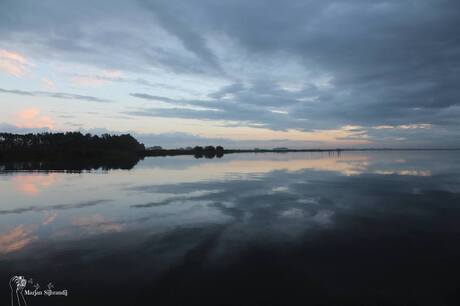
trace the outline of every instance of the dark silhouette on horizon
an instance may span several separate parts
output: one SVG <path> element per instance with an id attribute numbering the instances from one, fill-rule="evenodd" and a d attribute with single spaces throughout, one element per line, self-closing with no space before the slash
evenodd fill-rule
<path id="1" fill-rule="evenodd" d="M 405 149 L 388 148 L 308 149 L 292 149 L 285 147 L 279 147 L 271 149 L 225 149 L 221 146 L 201 146 L 173 149 L 165 149 L 160 146 L 153 146 L 148 148 L 129 134 L 116 135 L 104 134 L 100 136 L 75 132 L 60 133 L 17 134 L 7 133 L 0 133 L 0 171 L 21 170 L 38 170 L 77 171 L 99 169 L 131 169 L 144 157 L 192 155 L 196 158 L 222 158 L 224 154 L 241 153 L 277 153 L 300 152 L 335 152 L 339 153 L 343 151 L 406 150 L 457 150 L 436 148 L 426 149 L 409 148 Z"/>
<path id="2" fill-rule="evenodd" d="M 192 155 L 196 158 L 212 158 L 216 157 L 219 158 L 223 157 L 225 151 L 222 146 L 213 147 L 215 146 L 208 146 L 204 147 L 200 146 L 196 146 L 192 148 L 164 149 L 158 146 L 147 148 L 147 149 L 141 152 L 142 157 L 153 156 L 151 157 L 160 156 L 169 156 L 188 155 Z"/>
<path id="3" fill-rule="evenodd" d="M 185 149 L 164 149 L 159 146 L 147 148 L 130 134 L 116 135 L 104 134 L 100 136 L 75 132 L 60 133 L 18 134 L 0 133 L 0 171 L 24 170 L 29 171 L 36 170 L 45 171 L 49 170 L 58 171 L 78 171 L 98 169 L 131 169 L 143 158 L 149 156 L 165 156 L 192 155 L 196 158 L 221 158 L 224 154 L 224 148 L 220 146 L 197 146 Z"/>
<path id="4" fill-rule="evenodd" d="M 131 169 L 136 165 L 140 158 L 139 153 L 145 149 L 144 145 L 138 142 L 135 138 L 128 134 L 120 135 L 114 135 L 104 134 L 100 136 L 88 134 L 83 134 L 79 132 L 68 132 L 64 133 L 50 133 L 28 134 L 23 135 L 6 133 L 0 133 L 0 171 L 21 170 L 29 171 L 34 170 L 77 171 L 97 169 Z"/>
<path id="5" fill-rule="evenodd" d="M 11 158 L 16 159 L 23 157 L 29 158 L 33 157 L 40 158 L 47 158 L 65 156 L 80 157 L 85 158 L 111 155 L 130 154 L 135 154 L 144 150 L 145 146 L 137 141 L 135 138 L 128 134 L 118 135 L 114 135 L 104 134 L 100 136 L 88 134 L 83 134 L 79 132 L 67 132 L 65 133 L 50 133 L 28 134 L 23 135 L 6 133 L 0 133 L 0 159 L 7 159 Z"/>

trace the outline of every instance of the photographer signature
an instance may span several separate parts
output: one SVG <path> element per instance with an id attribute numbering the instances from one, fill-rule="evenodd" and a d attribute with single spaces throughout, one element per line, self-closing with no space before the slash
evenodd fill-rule
<path id="1" fill-rule="evenodd" d="M 46 285 L 45 290 L 39 290 L 41 287 L 39 283 L 30 278 L 28 280 L 23 276 L 12 276 L 9 283 L 10 291 L 10 306 L 27 306 L 26 297 L 47 296 L 67 296 L 68 292 L 66 289 L 58 291 L 52 290 L 56 287 L 54 285 L 51 281 Z M 33 291 L 26 288 L 29 284 Z"/>

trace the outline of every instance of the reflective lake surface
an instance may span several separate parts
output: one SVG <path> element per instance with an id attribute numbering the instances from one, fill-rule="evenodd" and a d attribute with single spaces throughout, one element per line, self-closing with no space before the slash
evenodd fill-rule
<path id="1" fill-rule="evenodd" d="M 68 296 L 25 296 L 28 305 L 346 305 L 460 305 L 460 153 L 453 151 L 397 151 L 391 152 L 299 153 L 232 154 L 219 159 L 196 159 L 191 156 L 145 158 L 130 170 L 97 170 L 72 173 L 60 172 L 0 171 L 0 305 L 9 305 L 9 278 L 14 275 L 24 276 L 29 281 L 26 288 L 39 290 L 68 290 Z"/>

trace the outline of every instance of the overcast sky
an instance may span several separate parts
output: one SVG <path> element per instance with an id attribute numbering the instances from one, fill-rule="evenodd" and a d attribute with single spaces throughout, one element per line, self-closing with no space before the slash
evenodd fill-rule
<path id="1" fill-rule="evenodd" d="M 131 132 L 150 145 L 156 144 L 171 147 L 210 143 L 246 147 L 288 146 L 293 147 L 460 147 L 460 0 L 403 0 L 381 1 L 357 0 L 300 0 L 280 1 L 268 0 L 124 1 L 0 0 L 0 131 L 17 132 L 52 130 L 56 131 L 77 130 L 93 132 Z"/>

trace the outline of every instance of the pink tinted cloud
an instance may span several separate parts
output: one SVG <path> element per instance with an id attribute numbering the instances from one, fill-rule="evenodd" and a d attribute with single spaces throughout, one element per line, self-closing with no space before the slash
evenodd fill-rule
<path id="1" fill-rule="evenodd" d="M 15 126 L 22 128 L 45 128 L 54 129 L 54 123 L 50 116 L 42 116 L 39 109 L 35 108 L 25 108 L 16 115 L 16 121 Z"/>
<path id="2" fill-rule="evenodd" d="M 11 51 L 3 49 L 0 49 L 0 70 L 10 75 L 17 77 L 22 77 L 26 72 L 27 61 L 24 56 L 16 52 Z"/>

